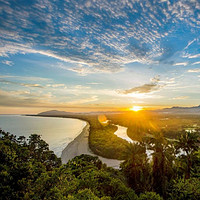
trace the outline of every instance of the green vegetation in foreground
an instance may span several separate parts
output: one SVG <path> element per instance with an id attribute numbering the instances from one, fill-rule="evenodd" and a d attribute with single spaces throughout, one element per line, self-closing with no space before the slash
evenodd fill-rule
<path id="1" fill-rule="evenodd" d="M 65 165 L 61 165 L 60 159 L 55 156 L 53 152 L 49 150 L 48 144 L 37 135 L 31 135 L 27 140 L 23 137 L 16 138 L 15 136 L 0 130 L 0 157 L 1 161 L 0 166 L 0 199 L 5 200 L 19 199 L 28 200 L 44 200 L 42 199 L 51 200 L 160 200 L 164 199 L 169 200 L 199 200 L 200 194 L 200 167 L 199 132 L 194 133 L 182 132 L 181 137 L 176 142 L 170 142 L 159 134 L 152 138 L 148 138 L 141 143 L 135 145 L 130 143 L 125 154 L 125 160 L 121 165 L 121 170 L 117 170 L 107 167 L 96 157 L 86 155 L 82 155 L 74 158 Z M 152 149 L 152 161 L 150 162 L 146 154 L 146 148 Z M 179 156 L 174 155 L 179 151 Z"/>

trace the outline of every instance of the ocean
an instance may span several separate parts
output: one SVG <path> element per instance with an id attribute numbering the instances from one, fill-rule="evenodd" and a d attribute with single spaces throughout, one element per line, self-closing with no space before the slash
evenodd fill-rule
<path id="1" fill-rule="evenodd" d="M 76 119 L 66 118 L 44 117 L 33 116 L 13 115 L 0 115 L 0 128 L 5 131 L 13 134 L 17 136 L 24 136 L 27 138 L 32 134 L 36 134 L 41 135 L 42 139 L 46 141 L 49 145 L 49 148 L 54 151 L 55 154 L 59 157 L 60 157 L 63 149 L 73 140 L 79 135 L 86 124 L 86 122 Z"/>

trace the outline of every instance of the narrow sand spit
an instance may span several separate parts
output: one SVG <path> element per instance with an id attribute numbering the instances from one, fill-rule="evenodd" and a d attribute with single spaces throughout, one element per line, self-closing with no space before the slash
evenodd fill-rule
<path id="1" fill-rule="evenodd" d="M 87 121 L 87 124 L 83 129 L 81 133 L 71 142 L 67 145 L 67 146 L 62 152 L 61 159 L 63 164 L 65 164 L 70 160 L 77 156 L 82 155 L 80 154 L 85 154 L 94 156 L 98 156 L 100 160 L 104 163 L 109 167 L 112 167 L 116 169 L 119 169 L 120 164 L 122 161 L 123 160 L 109 159 L 105 158 L 94 154 L 89 148 L 88 140 L 90 127 L 89 123 Z"/>

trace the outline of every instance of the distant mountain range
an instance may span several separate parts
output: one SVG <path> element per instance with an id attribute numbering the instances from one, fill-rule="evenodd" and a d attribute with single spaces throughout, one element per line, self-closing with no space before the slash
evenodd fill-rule
<path id="1" fill-rule="evenodd" d="M 166 108 L 158 110 L 152 111 L 155 112 L 161 113 L 178 114 L 200 114 L 200 104 L 199 106 L 187 107 L 176 107 Z M 85 114 L 89 115 L 104 114 L 112 114 L 123 113 L 121 112 L 112 111 L 110 112 L 81 112 L 77 113 L 73 112 L 69 112 L 54 110 L 49 110 L 51 111 L 47 111 L 39 113 L 38 115 L 45 116 L 61 116 L 74 115 Z"/>
<path id="2" fill-rule="evenodd" d="M 75 114 L 79 115 L 81 114 L 94 115 L 107 114 L 105 113 L 113 114 L 122 113 L 118 111 L 105 111 L 89 112 L 69 112 L 54 110 L 49 110 L 51 111 L 47 111 L 39 113 L 38 115 L 45 116 L 60 116 L 73 115 L 77 115 Z"/>
<path id="3" fill-rule="evenodd" d="M 200 114 L 200 104 L 199 106 L 187 107 L 178 107 L 178 106 L 176 107 L 166 108 L 159 110 L 156 111 L 159 112 L 169 113 L 180 114 Z"/>

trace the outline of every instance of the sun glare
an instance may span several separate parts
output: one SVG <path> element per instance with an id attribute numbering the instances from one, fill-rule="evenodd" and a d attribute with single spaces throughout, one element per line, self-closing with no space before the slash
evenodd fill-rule
<path id="1" fill-rule="evenodd" d="M 140 106 L 132 106 L 134 107 L 130 108 L 130 110 L 137 112 L 142 110 L 144 109 Z"/>

